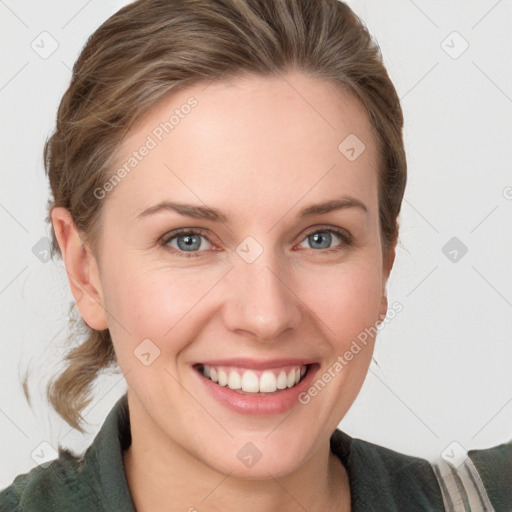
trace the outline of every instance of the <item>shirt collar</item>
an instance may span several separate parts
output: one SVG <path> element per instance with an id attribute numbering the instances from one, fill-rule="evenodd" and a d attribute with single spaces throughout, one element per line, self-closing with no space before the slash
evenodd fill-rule
<path id="1" fill-rule="evenodd" d="M 124 468 L 123 457 L 123 451 L 131 445 L 130 423 L 128 409 L 127 395 L 125 393 L 117 402 L 107 416 L 101 428 L 87 452 L 84 459 L 84 471 L 87 471 L 99 481 L 99 487 L 103 495 L 102 500 L 106 505 L 106 510 L 121 510 L 125 512 L 136 512 L 131 496 Z"/>

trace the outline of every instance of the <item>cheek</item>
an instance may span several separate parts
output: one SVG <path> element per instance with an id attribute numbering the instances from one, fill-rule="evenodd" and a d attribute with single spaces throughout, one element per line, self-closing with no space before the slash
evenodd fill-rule
<path id="1" fill-rule="evenodd" d="M 372 265 L 363 260 L 350 265 L 327 268 L 315 274 L 313 278 L 303 276 L 298 282 L 298 295 L 320 320 L 319 324 L 327 338 L 335 348 L 341 351 L 366 328 L 376 323 L 379 318 L 379 313 L 382 297 L 382 275 L 377 265 Z"/>
<path id="2" fill-rule="evenodd" d="M 373 352 L 373 342 L 376 331 L 372 329 L 379 319 L 379 314 L 382 297 L 382 274 L 372 258 L 365 259 L 364 255 L 356 261 L 352 261 L 343 266 L 328 268 L 309 279 L 309 284 L 301 286 L 300 297 L 312 310 L 318 320 L 314 326 L 321 330 L 327 346 L 325 364 L 312 385 L 300 399 L 310 409 L 312 416 L 325 418 L 325 425 L 334 428 L 351 406 L 360 390 L 367 374 Z"/>
<path id="3" fill-rule="evenodd" d="M 109 276 L 103 284 L 105 305 L 110 315 L 109 326 L 120 364 L 125 360 L 125 367 L 134 364 L 131 356 L 141 342 L 149 339 L 160 349 L 170 355 L 178 353 L 193 337 L 200 324 L 197 314 L 201 310 L 197 306 L 222 275 L 217 271 L 163 268 L 153 265 L 135 265 L 118 260 L 115 268 L 105 269 L 104 275 Z M 164 362 L 162 357 L 159 362 Z"/>

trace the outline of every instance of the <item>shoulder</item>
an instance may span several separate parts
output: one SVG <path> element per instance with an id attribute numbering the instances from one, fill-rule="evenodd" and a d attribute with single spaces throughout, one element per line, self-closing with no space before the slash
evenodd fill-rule
<path id="1" fill-rule="evenodd" d="M 81 460 L 62 448 L 59 452 L 59 458 L 43 466 L 37 466 L 27 473 L 18 475 L 11 484 L 0 492 L 0 511 L 5 512 L 15 512 L 85 510 L 81 504 L 89 506 L 97 502 L 96 494 L 88 473 L 83 471 Z"/>
<path id="2" fill-rule="evenodd" d="M 135 512 L 124 470 L 122 453 L 131 441 L 127 397 L 125 393 L 112 408 L 95 438 L 82 457 L 78 457 L 59 447 L 58 458 L 27 473 L 17 476 L 10 486 L 0 492 L 0 512 L 69 512 L 94 512 L 118 510 L 125 512 Z"/>
<path id="3" fill-rule="evenodd" d="M 512 508 L 512 440 L 507 443 L 484 449 L 476 449 L 466 452 L 459 443 L 451 443 L 443 453 L 443 456 L 433 460 L 432 464 L 440 485 L 447 510 L 457 509 L 457 506 L 472 510 L 486 510 L 492 512 L 510 512 Z"/>
<path id="4" fill-rule="evenodd" d="M 331 439 L 331 448 L 340 458 L 344 464 L 349 474 L 354 510 L 404 511 L 408 510 L 423 511 L 444 511 L 441 492 L 431 464 L 425 459 L 400 453 L 390 449 L 361 439 L 353 438 L 340 430 L 336 430 Z"/>
<path id="5" fill-rule="evenodd" d="M 386 505 L 383 510 L 429 510 L 450 511 L 463 510 L 497 512 L 512 512 L 512 441 L 494 447 L 467 451 L 458 443 L 451 443 L 439 458 L 425 459 L 400 453 L 364 440 L 352 438 L 338 429 L 331 439 L 331 447 L 347 467 L 349 477 L 354 479 L 354 488 L 355 500 L 365 502 L 361 510 L 368 509 L 381 497 Z"/>

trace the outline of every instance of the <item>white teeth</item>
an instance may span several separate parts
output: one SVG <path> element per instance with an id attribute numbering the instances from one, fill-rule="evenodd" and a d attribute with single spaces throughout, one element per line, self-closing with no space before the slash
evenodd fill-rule
<path id="1" fill-rule="evenodd" d="M 221 386 L 226 386 L 228 381 L 227 375 L 225 371 L 221 370 L 219 370 L 218 373 L 218 384 Z"/>
<path id="2" fill-rule="evenodd" d="M 285 372 L 283 371 L 281 371 L 277 379 L 277 388 L 283 390 L 281 389 L 285 389 L 287 386 L 287 377 Z"/>
<path id="3" fill-rule="evenodd" d="M 269 371 L 264 371 L 260 378 L 260 385 L 259 383 L 260 392 L 272 392 L 276 391 L 277 387 L 277 380 L 273 372 Z"/>
<path id="4" fill-rule="evenodd" d="M 287 387 L 290 388 L 294 386 L 295 384 L 295 370 L 292 369 L 289 373 L 287 379 Z"/>
<path id="5" fill-rule="evenodd" d="M 228 380 L 227 384 L 229 388 L 236 390 L 236 389 L 240 389 L 242 386 L 242 381 L 240 376 L 238 372 L 232 370 L 229 374 Z"/>
<path id="6" fill-rule="evenodd" d="M 244 371 L 241 384 L 242 386 L 242 390 L 246 392 L 259 392 L 259 380 L 257 374 L 250 370 Z"/>
<path id="7" fill-rule="evenodd" d="M 306 366 L 296 366 L 291 368 L 287 374 L 284 370 L 281 370 L 277 376 L 275 372 L 271 370 L 266 370 L 262 372 L 257 372 L 250 370 L 225 369 L 208 365 L 203 365 L 202 372 L 205 377 L 222 386 L 226 386 L 234 390 L 241 390 L 248 393 L 272 393 L 278 390 L 283 390 L 297 385 L 305 374 L 307 370 Z"/>

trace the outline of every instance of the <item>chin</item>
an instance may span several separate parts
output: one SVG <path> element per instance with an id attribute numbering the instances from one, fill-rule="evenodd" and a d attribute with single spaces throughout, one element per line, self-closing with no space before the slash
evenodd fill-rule
<path id="1" fill-rule="evenodd" d="M 259 435 L 249 434 L 240 434 L 231 439 L 227 443 L 217 442 L 206 452 L 202 452 L 198 454 L 206 464 L 215 470 L 232 477 L 248 480 L 267 480 L 272 477 L 277 478 L 285 476 L 298 470 L 314 454 L 316 446 L 316 440 L 311 438 L 306 439 L 302 436 L 292 436 L 284 431 L 274 437 L 275 433 L 263 432 Z"/>

